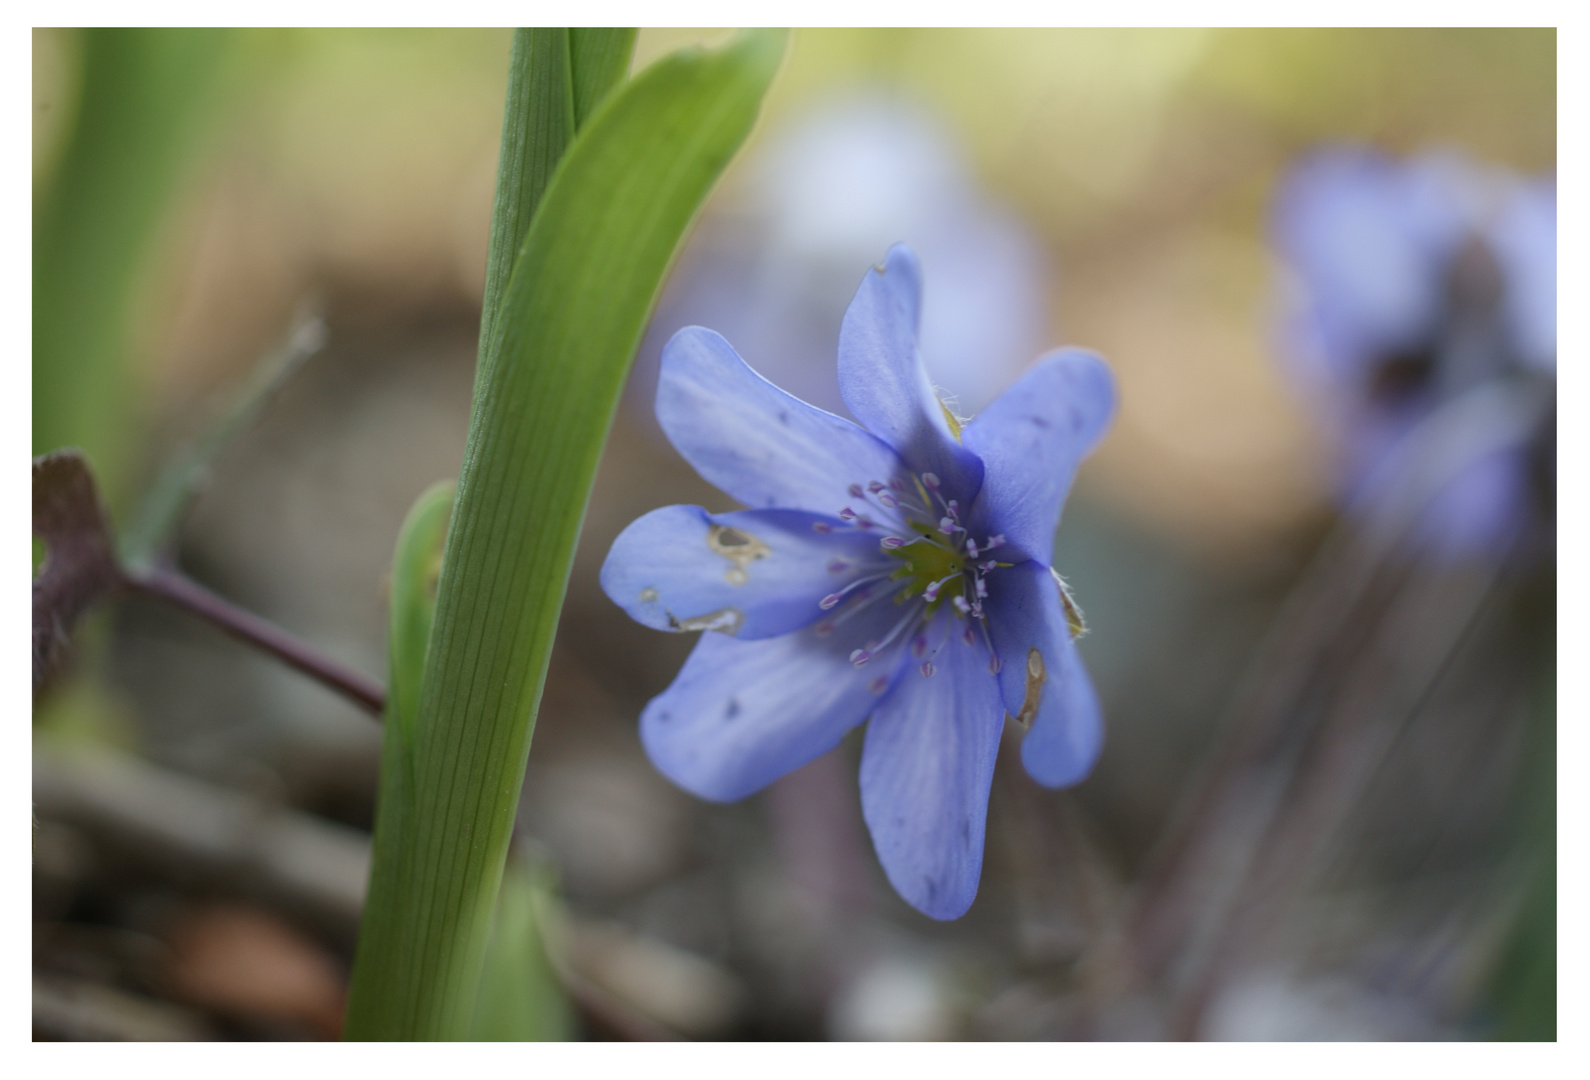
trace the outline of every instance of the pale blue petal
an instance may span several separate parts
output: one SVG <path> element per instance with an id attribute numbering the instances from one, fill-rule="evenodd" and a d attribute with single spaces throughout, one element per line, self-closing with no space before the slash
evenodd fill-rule
<path id="1" fill-rule="evenodd" d="M 864 568 L 897 565 L 879 552 L 878 537 L 836 519 L 793 510 L 741 511 L 713 516 L 695 505 L 659 508 L 634 522 L 616 539 L 601 570 L 600 582 L 607 595 L 637 621 L 654 629 L 680 631 L 712 629 L 748 640 L 780 635 L 807 626 L 824 613 L 818 602 L 856 579 Z"/>
<path id="2" fill-rule="evenodd" d="M 999 678 L 1005 709 L 1014 717 L 1030 725 L 1022 744 L 1022 759 L 1027 772 L 1042 785 L 1056 789 L 1080 782 L 1091 771 L 1102 747 L 1103 727 L 1099 702 L 1070 633 L 1058 583 L 1049 567 L 1030 561 L 994 571 L 989 578 L 988 623 L 991 639 L 1002 664 Z"/>
<path id="3" fill-rule="evenodd" d="M 960 445 L 950 428 L 921 361 L 918 345 L 921 301 L 921 272 L 918 260 L 907 246 L 896 244 L 889 252 L 883 265 L 869 269 L 844 318 L 840 332 L 838 357 L 840 390 L 848 408 L 868 429 L 890 443 L 915 472 L 931 472 L 939 477 L 952 497 L 968 498 L 976 491 L 983 469 L 977 458 Z"/>
<path id="4" fill-rule="evenodd" d="M 875 713 L 866 733 L 860 772 L 863 811 L 881 864 L 891 884 L 911 905 L 934 919 L 953 919 L 965 913 L 975 897 L 981 870 L 989 792 L 1005 714 L 996 678 L 988 671 L 989 655 L 980 640 L 968 645 L 957 631 L 960 622 L 943 613 L 929 637 L 949 629 L 949 640 L 933 660 L 938 670 L 929 679 L 909 660 L 901 666 L 895 687 Z"/>
<path id="5" fill-rule="evenodd" d="M 1555 181 L 1538 181 L 1521 186 L 1493 227 L 1493 244 L 1505 270 L 1506 288 L 1504 311 L 1522 360 L 1548 373 L 1555 370 L 1557 346 L 1557 217 Z"/>
<path id="6" fill-rule="evenodd" d="M 852 483 L 887 482 L 904 471 L 895 453 L 880 439 L 853 423 L 813 407 L 789 395 L 750 369 L 719 334 L 700 327 L 686 327 L 672 337 L 662 355 L 657 398 L 657 419 L 671 442 L 704 479 L 751 508 L 785 507 L 832 515 L 854 501 L 848 490 Z"/>
<path id="7" fill-rule="evenodd" d="M 1104 361 L 1093 353 L 1077 349 L 1063 349 L 1046 355 L 963 430 L 964 444 L 984 461 L 985 476 L 972 519 L 975 539 L 981 542 L 986 533 L 1002 533 L 1008 546 L 1001 554 L 1002 561 L 1033 559 L 1048 564 L 1061 509 L 1079 461 L 1092 449 L 1114 416 L 1116 396 L 1113 376 Z"/>
<path id="8" fill-rule="evenodd" d="M 826 637 L 809 628 L 779 637 L 752 641 L 705 633 L 673 683 L 643 710 L 640 728 L 642 742 L 655 767 L 673 782 L 701 798 L 724 802 L 740 799 L 831 749 L 872 711 L 886 693 L 902 649 L 883 654 L 858 669 L 848 661 L 849 652 L 877 629 L 879 617 L 897 614 L 892 605 L 882 604 L 875 618 L 856 618 Z"/>

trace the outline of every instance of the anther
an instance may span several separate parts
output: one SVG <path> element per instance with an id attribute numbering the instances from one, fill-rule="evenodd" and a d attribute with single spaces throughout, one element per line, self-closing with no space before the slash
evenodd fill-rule
<path id="1" fill-rule="evenodd" d="M 842 598 L 840 594 L 830 594 L 821 599 L 819 603 L 820 608 L 824 610 L 829 610 L 836 606 Z"/>
<path id="2" fill-rule="evenodd" d="M 985 541 L 984 550 L 992 550 L 1005 544 L 1006 540 L 1003 534 L 994 534 Z"/>
<path id="3" fill-rule="evenodd" d="M 962 636 L 963 641 L 969 646 L 975 644 L 976 637 L 972 628 L 969 624 L 963 631 Z"/>
<path id="4" fill-rule="evenodd" d="M 859 483 L 851 483 L 848 488 L 848 493 L 854 498 L 861 498 L 865 495 L 863 489 Z"/>
<path id="5" fill-rule="evenodd" d="M 940 484 L 939 478 L 934 474 L 930 472 L 924 472 L 921 476 L 922 481 L 927 488 L 933 491 L 937 491 Z"/>
<path id="6" fill-rule="evenodd" d="M 974 539 L 968 537 L 965 543 L 965 548 L 970 557 L 975 560 L 979 557 L 980 551 Z"/>
<path id="7" fill-rule="evenodd" d="M 936 671 L 935 665 L 930 661 L 924 661 L 920 666 L 921 675 L 925 678 L 930 678 Z"/>
<path id="8" fill-rule="evenodd" d="M 812 522 L 812 530 L 820 534 L 828 534 L 832 532 L 832 527 L 825 522 Z"/>
<path id="9" fill-rule="evenodd" d="M 867 490 L 873 494 L 877 494 L 885 490 L 885 485 L 875 480 L 867 484 Z"/>
<path id="10" fill-rule="evenodd" d="M 896 536 L 886 536 L 880 542 L 880 547 L 885 550 L 892 550 L 897 549 L 905 545 L 906 541 Z"/>
<path id="11" fill-rule="evenodd" d="M 980 576 L 975 578 L 974 585 L 977 597 L 982 600 L 987 597 L 986 579 Z"/>
<path id="12" fill-rule="evenodd" d="M 838 516 L 843 520 L 848 521 L 854 521 L 858 516 L 854 510 L 848 506 L 841 509 Z"/>
<path id="13" fill-rule="evenodd" d="M 845 570 L 851 565 L 847 560 L 836 558 L 829 561 L 826 568 L 829 573 L 837 574 Z"/>
<path id="14" fill-rule="evenodd" d="M 998 675 L 1002 668 L 1002 661 L 996 656 L 991 658 L 988 667 L 989 673 Z"/>
<path id="15" fill-rule="evenodd" d="M 945 517 L 940 520 L 938 527 L 939 531 L 945 535 L 951 535 L 958 530 L 953 518 Z"/>
<path id="16" fill-rule="evenodd" d="M 899 503 L 893 496 L 886 492 L 882 492 L 878 494 L 878 502 L 885 507 L 891 509 L 898 507 Z"/>
<path id="17" fill-rule="evenodd" d="M 964 596 L 958 594 L 952 598 L 952 602 L 956 608 L 963 616 L 969 614 L 971 610 L 971 605 L 965 600 Z"/>
<path id="18" fill-rule="evenodd" d="M 872 654 L 866 650 L 857 648 L 850 655 L 850 661 L 854 666 L 858 667 L 862 666 L 871 658 Z"/>

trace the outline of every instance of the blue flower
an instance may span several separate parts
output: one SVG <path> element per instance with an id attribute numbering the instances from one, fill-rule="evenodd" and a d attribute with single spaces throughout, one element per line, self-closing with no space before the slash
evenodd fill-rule
<path id="1" fill-rule="evenodd" d="M 1297 285 L 1285 344 L 1296 373 L 1343 451 L 1342 495 L 1350 512 L 1371 512 L 1392 502 L 1418 500 L 1421 510 L 1415 541 L 1445 556 L 1496 554 L 1512 543 L 1541 501 L 1542 472 L 1550 468 L 1556 352 L 1556 198 L 1552 180 L 1526 181 L 1451 154 L 1431 154 L 1401 162 L 1363 148 L 1337 147 L 1308 157 L 1285 180 L 1277 203 L 1276 238 Z"/>
<path id="2" fill-rule="evenodd" d="M 881 864 L 895 889 L 917 909 L 939 920 L 963 915 L 977 893 L 991 776 L 1007 713 L 1027 729 L 1020 756 L 1039 783 L 1059 788 L 1082 780 L 1099 754 L 1103 731 L 1097 699 L 1072 640 L 1081 620 L 1051 563 L 1053 535 L 1076 467 L 1109 425 L 1116 399 L 1110 369 L 1094 354 L 1068 348 L 1046 355 L 977 418 L 963 425 L 937 399 L 918 358 L 921 272 L 913 252 L 899 244 L 866 276 L 842 322 L 838 374 L 845 402 L 864 428 L 792 397 L 751 370 L 720 335 L 697 326 L 680 330 L 663 350 L 657 418 L 674 446 L 706 480 L 751 509 L 715 515 L 695 506 L 667 506 L 638 519 L 617 538 L 600 574 L 605 593 L 638 621 L 660 630 L 706 630 L 676 680 L 641 714 L 641 740 L 656 767 L 681 787 L 707 800 L 736 801 L 824 753 L 869 717 L 860 770 L 862 806 Z"/>

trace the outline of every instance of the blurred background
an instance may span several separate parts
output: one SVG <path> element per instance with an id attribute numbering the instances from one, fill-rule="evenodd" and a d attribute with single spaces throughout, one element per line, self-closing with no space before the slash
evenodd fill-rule
<path id="1" fill-rule="evenodd" d="M 1330 306 L 1330 274 L 1284 243 L 1276 208 L 1296 169 L 1322 146 L 1372 147 L 1383 174 L 1435 152 L 1488 193 L 1458 230 L 1495 254 L 1505 297 L 1526 288 L 1491 223 L 1527 180 L 1551 189 L 1550 265 L 1555 266 L 1556 48 L 1555 31 L 1011 31 L 797 30 L 754 135 L 710 198 L 667 283 L 612 432 L 585 523 L 521 799 L 515 854 L 536 880 L 552 997 L 569 997 L 547 1037 L 855 1039 L 1235 1038 L 1396 1039 L 1555 1037 L 1554 299 L 1549 363 L 1519 361 L 1499 330 L 1482 371 L 1452 382 L 1444 343 L 1469 314 L 1457 246 L 1420 248 L 1426 291 L 1446 298 L 1408 336 L 1343 352 L 1336 381 L 1313 379 L 1296 328 Z M 224 453 L 178 539 L 189 575 L 373 678 L 385 676 L 385 573 L 402 516 L 427 484 L 458 473 L 467 425 L 510 34 L 506 31 L 34 32 L 34 451 L 83 446 L 123 526 L 161 463 L 206 432 L 307 301 L 323 315 L 327 341 Z M 720 330 L 754 368 L 807 400 L 841 411 L 833 365 L 840 317 L 863 273 L 896 240 L 913 244 L 925 263 L 924 359 L 963 415 L 975 413 L 1044 349 L 1070 343 L 1101 351 L 1118 376 L 1122 410 L 1068 501 L 1055 557 L 1089 619 L 1081 649 L 1106 707 L 1106 749 L 1093 775 L 1066 793 L 1039 790 L 1005 751 L 996 772 L 981 893 L 965 919 L 935 924 L 893 896 L 873 857 L 856 793 L 857 737 L 741 805 L 705 805 L 652 771 L 635 734 L 641 706 L 670 682 L 692 641 L 635 626 L 600 593 L 596 574 L 614 536 L 637 515 L 670 502 L 733 508 L 670 450 L 650 414 L 658 350 L 680 325 Z M 73 664 L 35 701 L 34 1031 L 37 1038 L 334 1038 L 362 890 L 379 746 L 379 725 L 331 693 L 173 610 L 131 598 L 81 627 Z M 1438 413 L 1463 432 L 1494 430 L 1443 407 L 1474 387 L 1528 382 L 1528 414 L 1483 446 L 1516 452 L 1522 495 L 1478 512 L 1507 517 L 1506 542 L 1433 558 L 1416 521 L 1469 459 L 1423 481 L 1402 436 Z M 1344 398 L 1379 403 L 1393 374 L 1397 418 L 1379 500 L 1360 498 Z M 633 66 L 722 32 L 642 30 Z M 1353 273 L 1370 279 L 1413 240 Z"/>

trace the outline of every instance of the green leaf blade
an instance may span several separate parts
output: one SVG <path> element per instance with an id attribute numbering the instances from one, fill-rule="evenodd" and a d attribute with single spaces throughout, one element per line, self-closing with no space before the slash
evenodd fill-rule
<path id="1" fill-rule="evenodd" d="M 393 908 L 402 937 L 376 950 L 394 961 L 379 990 L 354 978 L 348 1032 L 360 1038 L 452 1038 L 467 1033 L 553 637 L 591 484 L 625 376 L 672 255 L 712 184 L 749 132 L 783 51 L 782 34 L 753 31 L 719 51 L 690 50 L 657 62 L 598 107 L 553 176 L 525 240 L 485 348 L 440 588 L 414 738 L 413 841 L 403 887 L 370 900 Z"/>

